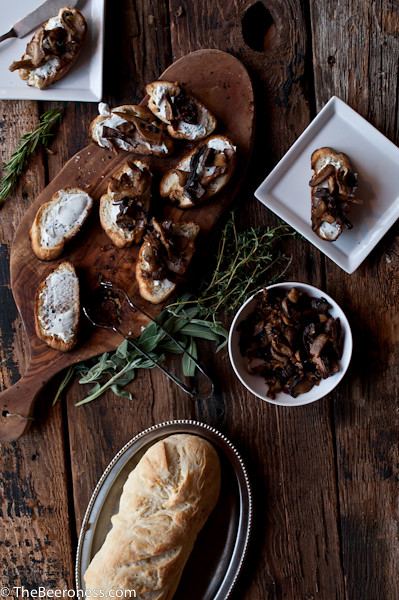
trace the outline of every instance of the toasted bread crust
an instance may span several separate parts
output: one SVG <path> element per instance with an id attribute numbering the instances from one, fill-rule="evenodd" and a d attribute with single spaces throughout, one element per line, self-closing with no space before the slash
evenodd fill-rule
<path id="1" fill-rule="evenodd" d="M 73 45 L 74 51 L 71 57 L 60 56 L 58 61 L 59 65 L 46 76 L 42 77 L 35 74 L 36 69 L 18 68 L 20 79 L 27 81 L 28 85 L 42 90 L 64 77 L 75 63 L 83 47 L 87 30 L 87 26 L 83 15 L 77 10 L 67 6 L 59 10 L 58 16 L 67 11 L 73 13 L 74 18 L 78 24 L 80 31 L 78 42 Z M 44 30 L 51 19 L 49 19 L 36 31 L 32 38 L 30 43 L 38 41 L 43 30 Z M 26 51 L 20 60 L 25 60 L 31 57 Z M 46 62 L 43 66 L 47 64 Z"/>
<path id="2" fill-rule="evenodd" d="M 100 132 L 101 124 L 108 119 L 115 113 L 125 113 L 134 117 L 137 117 L 149 123 L 155 121 L 154 115 L 148 108 L 136 105 L 123 105 L 110 109 L 110 115 L 106 116 L 102 115 L 98 115 L 91 123 L 89 129 L 90 138 L 101 147 L 111 150 L 112 146 L 107 139 L 102 144 Z M 133 152 L 142 155 L 148 155 L 165 156 L 171 154 L 174 149 L 174 143 L 171 137 L 165 135 L 163 139 L 163 143 L 162 147 L 153 146 L 149 147 L 144 143 L 138 144 L 134 146 L 126 142 L 125 148 L 118 144 L 118 148 L 129 152 Z"/>
<path id="3" fill-rule="evenodd" d="M 337 173 L 343 171 L 352 172 L 352 167 L 348 157 L 343 152 L 336 152 L 332 147 L 322 147 L 313 152 L 311 158 L 311 166 L 314 171 L 314 174 L 310 182 L 311 188 L 311 216 L 312 228 L 318 237 L 328 242 L 332 242 L 336 241 L 343 231 L 344 225 L 351 228 L 351 224 L 346 217 L 346 213 L 349 212 L 349 208 L 341 210 L 339 218 L 335 208 L 328 208 L 325 200 L 320 194 L 331 192 L 330 201 L 333 205 L 339 196 L 335 197 L 336 191 Z M 349 201 L 353 194 L 350 194 L 347 199 Z"/>
<path id="4" fill-rule="evenodd" d="M 214 196 L 229 182 L 235 171 L 236 167 L 236 154 L 234 145 L 226 136 L 216 135 L 208 138 L 199 144 L 191 151 L 179 161 L 175 168 L 167 172 L 162 178 L 160 184 L 160 195 L 165 198 L 169 197 L 173 202 L 177 202 L 179 208 L 189 208 L 197 205 Z M 193 202 L 185 193 L 183 184 L 181 185 L 177 171 L 182 168 L 186 171 L 189 170 L 191 159 L 201 146 L 208 145 L 213 139 L 218 139 L 226 142 L 229 146 L 228 150 L 235 150 L 230 159 L 227 171 L 207 186 L 205 193 L 198 202 Z"/>
<path id="5" fill-rule="evenodd" d="M 115 196 L 112 190 L 112 182 L 116 180 L 120 180 L 123 175 L 131 173 L 132 164 L 139 168 L 145 173 L 150 184 L 146 187 L 139 199 L 143 198 L 141 208 L 146 216 L 148 212 L 150 204 L 151 186 L 151 182 L 152 174 L 147 164 L 139 159 L 126 163 L 117 171 L 109 181 L 107 193 L 102 196 L 100 200 L 99 213 L 101 225 L 104 230 L 115 246 L 120 248 L 124 248 L 136 243 L 140 243 L 146 230 L 138 231 L 137 229 L 129 230 L 122 228 L 112 219 L 111 211 Z M 144 194 L 146 194 L 146 198 L 144 198 Z M 145 184 L 148 181 L 144 180 Z"/>
<path id="6" fill-rule="evenodd" d="M 79 290 L 79 282 L 74 265 L 68 261 L 64 261 L 51 270 L 46 279 L 41 282 L 36 292 L 34 310 L 35 330 L 38 338 L 52 348 L 64 352 L 70 351 L 76 346 L 78 339 L 80 305 Z M 75 293 L 76 298 L 73 303 L 77 316 L 73 326 L 72 336 L 70 341 L 66 341 L 59 335 L 47 333 L 40 319 L 45 309 L 43 297 L 41 297 L 42 293 L 48 285 L 49 280 L 55 271 L 68 271 L 73 274 L 75 288 L 71 292 L 72 297 Z"/>
<path id="7" fill-rule="evenodd" d="M 194 127 L 188 127 L 186 132 L 183 128 L 175 127 L 172 123 L 160 110 L 154 99 L 157 88 L 168 87 L 170 96 L 173 96 L 179 93 L 181 87 L 179 83 L 174 83 L 167 81 L 156 81 L 146 85 L 146 91 L 149 96 L 148 106 L 157 118 L 167 124 L 167 130 L 170 136 L 176 139 L 185 139 L 193 141 L 198 141 L 207 137 L 214 131 L 217 125 L 217 121 L 215 117 L 202 102 L 190 94 L 186 93 L 185 97 L 190 99 L 191 102 L 195 104 L 197 110 L 202 116 L 201 122 L 203 123 L 203 127 L 198 127 L 196 132 Z"/>
<path id="8" fill-rule="evenodd" d="M 65 244 L 77 234 L 90 213 L 93 205 L 93 200 L 85 191 L 80 188 L 67 187 L 57 191 L 52 197 L 50 201 L 42 205 L 38 210 L 30 230 L 30 237 L 32 249 L 36 256 L 41 260 L 53 260 L 59 257 L 63 251 Z M 56 204 L 62 196 L 59 195 L 63 193 L 68 194 L 75 194 L 73 193 L 83 194 L 88 203 L 87 212 L 86 216 L 83 216 L 80 224 L 76 225 L 76 223 L 71 227 L 70 231 L 65 234 L 58 242 L 55 239 L 54 243 L 47 247 L 43 245 L 42 240 L 43 222 L 45 217 L 51 206 Z"/>
<path id="9" fill-rule="evenodd" d="M 171 296 L 171 294 L 176 290 L 176 284 L 166 277 L 165 283 L 158 286 L 154 286 L 154 280 L 149 277 L 145 277 L 146 266 L 146 262 L 143 255 L 145 251 L 146 240 L 140 248 L 138 259 L 136 263 L 136 268 L 135 273 L 137 284 L 138 282 L 140 296 L 146 300 L 153 304 L 157 304 L 161 303 Z"/>
<path id="10" fill-rule="evenodd" d="M 177 223 L 166 221 L 161 226 L 153 218 L 152 225 L 165 249 L 168 243 L 168 236 L 171 233 L 175 240 L 177 236 L 188 243 L 184 243 L 182 248 L 176 242 L 176 248 L 178 248 L 178 265 L 176 265 L 175 258 L 171 256 L 172 262 L 163 261 L 167 268 L 166 276 L 161 280 L 155 280 L 152 276 L 152 270 L 147 253 L 151 254 L 150 242 L 145 238 L 140 250 L 136 266 L 136 279 L 138 283 L 141 297 L 155 305 L 164 301 L 175 291 L 176 285 L 174 281 L 176 274 L 183 275 L 189 266 L 195 250 L 194 242 L 200 230 L 199 225 L 193 221 Z M 169 234 L 165 234 L 167 223 L 170 227 Z M 171 274 L 172 279 L 168 278 Z"/>

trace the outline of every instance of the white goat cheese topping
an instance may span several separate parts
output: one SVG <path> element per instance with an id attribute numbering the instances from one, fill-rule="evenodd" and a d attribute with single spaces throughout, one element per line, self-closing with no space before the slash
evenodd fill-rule
<path id="1" fill-rule="evenodd" d="M 73 192 L 66 190 L 60 190 L 58 193 L 58 199 L 50 203 L 44 211 L 40 223 L 41 245 L 44 247 L 52 247 L 58 243 L 73 230 L 78 229 L 84 221 L 91 206 L 92 201 L 89 195 L 83 192 Z"/>
<path id="2" fill-rule="evenodd" d="M 74 327 L 77 322 L 78 316 L 77 312 L 79 304 L 79 300 L 76 296 L 76 278 L 73 272 L 66 270 L 56 270 L 48 276 L 45 286 L 38 297 L 42 307 L 38 318 L 41 326 L 44 333 L 51 336 L 57 336 L 66 343 L 72 342 L 74 336 Z"/>

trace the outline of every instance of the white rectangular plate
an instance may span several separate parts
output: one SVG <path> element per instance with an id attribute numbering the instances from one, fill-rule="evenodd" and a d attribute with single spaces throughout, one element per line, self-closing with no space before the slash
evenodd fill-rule
<path id="1" fill-rule="evenodd" d="M 13 38 L 3 41 L 0 45 L 0 99 L 56 100 L 61 101 L 77 101 L 96 102 L 101 100 L 102 92 L 104 21 L 104 6 L 105 0 L 81 0 L 76 7 L 83 15 L 87 23 L 87 35 L 84 46 L 76 62 L 68 73 L 61 79 L 43 90 L 28 86 L 18 75 L 18 71 L 10 72 L 9 67 L 14 60 L 19 60 L 25 52 L 26 45 L 32 38 L 34 30 L 22 39 Z M 15 22 L 33 10 L 40 4 L 42 0 L 20 0 L 4 2 L 2 7 L 1 34 L 7 32 Z M 65 0 L 65 7 L 69 3 Z"/>
<path id="2" fill-rule="evenodd" d="M 332 97 L 255 192 L 256 198 L 288 223 L 328 257 L 348 273 L 353 273 L 399 217 L 399 149 L 381 133 L 355 111 L 337 97 Z M 339 238 L 334 242 L 328 242 L 321 239 L 311 230 L 311 197 L 309 183 L 313 173 L 310 164 L 312 151 L 328 145 L 338 152 L 347 154 L 358 177 L 357 197 L 363 200 L 363 205 L 354 205 L 349 217 L 353 225 L 351 230 L 345 229 Z"/>

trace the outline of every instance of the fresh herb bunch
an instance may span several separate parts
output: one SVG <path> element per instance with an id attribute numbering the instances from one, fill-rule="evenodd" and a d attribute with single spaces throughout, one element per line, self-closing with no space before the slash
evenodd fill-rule
<path id="1" fill-rule="evenodd" d="M 218 351 L 226 344 L 228 333 L 218 322 L 209 322 L 197 318 L 199 311 L 197 305 L 187 308 L 186 304 L 191 300 L 191 296 L 187 294 L 181 298 L 181 304 L 172 314 L 168 308 L 161 312 L 155 320 L 149 323 L 140 336 L 137 341 L 138 346 L 151 357 L 154 362 L 146 358 L 126 339 L 113 354 L 107 352 L 96 359 L 70 367 L 63 378 L 53 403 L 54 405 L 74 374 L 78 372 L 81 376 L 79 383 L 84 384 L 94 384 L 87 396 L 75 405 L 79 406 L 97 398 L 110 388 L 118 396 L 132 397 L 130 393 L 123 388 L 134 379 L 139 368 L 154 368 L 156 363 L 162 363 L 165 359 L 167 353 L 178 354 L 183 354 L 182 362 L 183 372 L 185 376 L 193 376 L 195 372 L 195 364 L 168 336 L 165 331 L 172 335 L 193 358 L 197 358 L 197 350 L 196 339 L 200 338 L 209 340 L 219 343 Z"/>
<path id="2" fill-rule="evenodd" d="M 18 182 L 19 177 L 24 169 L 29 158 L 36 149 L 39 144 L 47 147 L 53 135 L 52 129 L 56 124 L 62 120 L 62 110 L 58 109 L 51 109 L 41 115 L 38 127 L 33 131 L 25 134 L 20 138 L 18 147 L 12 154 L 10 159 L 3 165 L 3 176 L 0 182 L 0 208 L 10 192 Z"/>
<path id="3" fill-rule="evenodd" d="M 236 227 L 234 211 L 231 217 L 224 227 L 218 246 L 216 258 L 216 264 L 211 277 L 203 282 L 200 288 L 198 297 L 188 302 L 197 306 L 200 314 L 205 319 L 215 319 L 221 310 L 234 311 L 238 309 L 241 304 L 261 287 L 272 284 L 282 277 L 290 264 L 291 259 L 279 249 L 278 244 L 283 237 L 297 237 L 296 232 L 284 222 L 272 228 L 252 227 L 239 233 Z M 182 300 L 178 300 L 175 304 L 170 305 L 169 310 L 181 306 Z"/>

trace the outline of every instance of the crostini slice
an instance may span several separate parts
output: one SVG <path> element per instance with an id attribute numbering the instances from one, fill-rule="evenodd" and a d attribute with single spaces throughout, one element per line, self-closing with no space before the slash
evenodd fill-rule
<path id="1" fill-rule="evenodd" d="M 64 76 L 76 61 L 84 43 L 87 27 L 83 15 L 75 9 L 66 7 L 60 9 L 58 15 L 50 19 L 37 30 L 31 40 L 27 45 L 26 50 L 21 60 L 13 62 L 9 67 L 10 71 L 19 70 L 19 76 L 30 86 L 44 89 Z"/>
<path id="2" fill-rule="evenodd" d="M 218 193 L 228 182 L 233 175 L 236 167 L 236 148 L 229 138 L 222 135 L 214 135 L 205 140 L 189 153 L 172 169 L 163 176 L 160 185 L 160 193 L 162 197 L 167 197 L 181 208 L 188 208 L 204 201 Z"/>
<path id="3" fill-rule="evenodd" d="M 160 303 L 167 299 L 176 289 L 176 276 L 185 274 L 195 251 L 195 240 L 200 230 L 198 224 L 191 222 L 176 223 L 172 221 L 165 221 L 161 224 L 153 218 L 152 223 L 152 230 L 147 232 L 139 252 L 139 256 L 136 265 L 136 279 L 138 283 L 141 297 L 154 304 Z"/>
<path id="4" fill-rule="evenodd" d="M 80 299 L 79 280 L 72 262 L 64 261 L 54 268 L 40 285 L 36 293 L 34 310 L 35 322 L 35 328 L 37 336 L 50 347 L 65 352 L 70 350 L 77 344 L 80 315 Z"/>
<path id="5" fill-rule="evenodd" d="M 152 155 L 161 156 L 168 155 L 173 152 L 174 146 L 173 140 L 166 132 L 165 125 L 156 119 L 151 111 L 146 107 L 134 105 L 123 105 L 110 109 L 106 103 L 99 103 L 99 114 L 92 122 L 90 126 L 90 138 L 101 147 L 117 152 L 122 150 L 143 155 Z"/>
<path id="6" fill-rule="evenodd" d="M 107 193 L 101 197 L 99 211 L 101 225 L 110 239 L 117 247 L 122 248 L 141 242 L 147 226 L 147 218 L 150 207 L 152 176 L 151 172 L 147 164 L 140 160 L 134 160 L 126 163 L 111 179 L 108 185 Z"/>
<path id="7" fill-rule="evenodd" d="M 209 136 L 215 129 L 217 125 L 217 121 L 215 117 L 203 103 L 193 96 L 187 93 L 182 84 L 165 81 L 156 81 L 146 85 L 146 92 L 150 96 L 148 106 L 157 118 L 167 124 L 167 130 L 170 136 L 174 138 L 195 141 L 203 139 Z"/>
<path id="8" fill-rule="evenodd" d="M 361 204 L 361 200 L 355 197 L 357 186 L 357 175 L 353 170 L 348 157 L 342 152 L 337 152 L 329 147 L 323 147 L 314 151 L 311 158 L 311 164 L 314 174 L 309 183 L 311 187 L 311 218 L 312 228 L 316 235 L 322 239 L 331 242 L 337 240 L 344 228 L 351 229 L 352 225 L 348 218 L 349 213 L 353 204 Z"/>
<path id="9" fill-rule="evenodd" d="M 83 189 L 70 187 L 59 190 L 52 197 L 50 201 L 42 205 L 37 212 L 30 231 L 30 235 L 32 250 L 39 259 L 44 260 L 53 260 L 59 257 L 63 251 L 65 244 L 75 236 L 78 232 L 90 213 L 93 205 L 93 199 Z"/>

